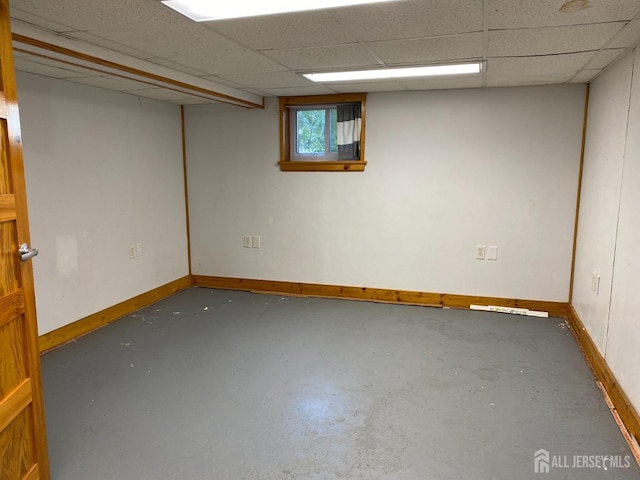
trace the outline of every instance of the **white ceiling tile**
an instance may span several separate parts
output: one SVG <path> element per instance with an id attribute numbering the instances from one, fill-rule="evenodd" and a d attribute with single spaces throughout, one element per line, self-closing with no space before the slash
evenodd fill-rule
<path id="1" fill-rule="evenodd" d="M 320 10 L 314 11 L 226 20 L 206 23 L 208 27 L 222 33 L 226 36 L 257 50 L 295 48 L 332 45 L 353 43 L 358 40 L 351 30 L 339 23 L 336 10 Z"/>
<path id="2" fill-rule="evenodd" d="M 297 96 L 320 95 L 330 94 L 335 92 L 326 87 L 322 85 L 315 85 L 307 87 L 281 88 L 269 89 L 262 90 L 269 96 Z"/>
<path id="3" fill-rule="evenodd" d="M 589 61 L 594 53 L 577 53 L 573 54 L 566 54 L 531 57 L 517 57 L 489 58 L 487 68 L 487 86 L 529 85 L 557 83 L 565 83 Z"/>
<path id="4" fill-rule="evenodd" d="M 591 51 L 580 53 L 528 57 L 513 57 L 489 58 L 487 65 L 487 74 L 493 77 L 506 74 L 526 75 L 555 74 L 571 76 L 581 69 L 594 55 Z"/>
<path id="5" fill-rule="evenodd" d="M 620 49 L 611 49 L 603 50 L 595 54 L 589 62 L 585 67 L 591 69 L 601 69 L 605 68 L 615 60 L 622 54 L 627 50 L 622 48 Z"/>
<path id="6" fill-rule="evenodd" d="M 572 83 L 587 83 L 594 79 L 595 76 L 602 72 L 602 69 L 586 69 L 577 73 L 569 82 Z"/>
<path id="7" fill-rule="evenodd" d="M 562 73 L 555 73 L 536 73 L 522 74 L 514 73 L 491 76 L 492 75 L 487 75 L 486 87 L 504 87 L 515 86 L 538 85 L 557 84 L 567 82 L 570 75 Z"/>
<path id="8" fill-rule="evenodd" d="M 339 93 L 349 93 L 372 92 L 383 92 L 402 91 L 406 91 L 408 88 L 398 81 L 386 81 L 382 82 L 376 81 L 370 82 L 356 82 L 340 84 L 327 84 L 328 87 Z"/>
<path id="9" fill-rule="evenodd" d="M 151 24 L 135 29 L 112 30 L 102 29 L 93 32 L 98 35 L 118 43 L 123 43 L 151 54 L 212 75 L 283 71 L 285 67 L 264 56 L 227 39 L 202 25 L 191 22 L 185 25 L 176 21 L 169 24 Z"/>
<path id="10" fill-rule="evenodd" d="M 462 59 L 482 58 L 482 33 L 477 33 L 466 34 L 406 40 L 400 40 L 368 43 L 369 47 L 388 65 L 399 64 L 446 61 L 450 62 Z"/>
<path id="11" fill-rule="evenodd" d="M 607 48 L 624 48 L 632 46 L 637 43 L 640 39 L 640 17 L 628 23 L 615 37 L 608 45 L 607 43 Z"/>
<path id="12" fill-rule="evenodd" d="M 488 41 L 488 56 L 492 57 L 499 56 L 519 56 L 542 55 L 599 50 L 618 32 L 625 26 L 623 22 L 589 25 L 580 25 L 510 30 L 495 30 L 489 32 Z"/>
<path id="13" fill-rule="evenodd" d="M 629 21 L 640 12 L 640 5 L 638 0 L 603 0 L 599 1 L 571 0 L 528 1 L 524 0 L 491 0 L 491 7 L 489 11 L 489 29 L 529 28 L 534 27 L 587 24 L 623 21 Z M 579 8 L 574 11 L 569 7 L 573 6 L 587 5 L 587 8 Z"/>
<path id="14" fill-rule="evenodd" d="M 466 75 L 464 76 L 434 77 L 407 78 L 400 81 L 410 90 L 452 89 L 463 88 L 477 88 L 482 86 L 482 75 Z"/>
<path id="15" fill-rule="evenodd" d="M 97 36 L 93 34 L 81 31 L 75 31 L 73 32 L 66 33 L 67 36 L 104 48 L 115 51 L 137 58 L 145 59 L 153 57 L 152 54 L 129 46 L 121 43 L 116 42 Z"/>
<path id="16" fill-rule="evenodd" d="M 476 59 L 482 57 L 483 3 L 489 16 L 487 86 L 522 85 L 587 81 L 640 39 L 640 0 L 405 0 L 335 9 L 202 23 L 195 23 L 161 5 L 158 0 L 11 0 L 13 23 L 25 31 L 54 31 L 80 46 L 88 43 L 156 63 L 179 72 L 261 95 L 310 94 L 335 92 L 392 91 L 411 89 L 460 88 L 480 86 L 480 77 L 435 78 L 319 85 L 305 79 L 290 70 L 307 71 L 374 67 L 381 61 L 391 66 Z M 77 77 L 73 81 L 109 89 L 140 90 L 149 96 L 176 103 L 200 103 L 207 100 L 168 90 L 137 88 L 126 82 L 87 70 L 16 53 L 16 66 L 18 70 L 59 78 Z"/>
<path id="17" fill-rule="evenodd" d="M 68 26 L 73 30 L 90 31 L 97 28 L 118 29 L 128 28 L 135 29 L 151 23 L 165 23 L 178 16 L 171 10 L 156 1 L 134 0 L 102 0 L 98 1 L 76 0 L 11 0 L 11 9 L 34 14 L 42 18 Z"/>
<path id="18" fill-rule="evenodd" d="M 340 9 L 339 20 L 343 28 L 355 34 L 360 41 L 373 41 L 394 40 L 475 32 L 482 31 L 482 0 L 459 0 L 455 1 L 437 0 L 405 0 L 394 2 L 373 4 L 360 7 L 355 7 Z"/>
<path id="19" fill-rule="evenodd" d="M 30 57 L 22 57 L 20 58 L 15 58 L 14 63 L 15 70 L 30 73 L 51 77 L 63 79 L 77 77 L 81 76 L 83 74 L 61 67 L 55 67 L 32 61 L 30 61 Z"/>
<path id="20" fill-rule="evenodd" d="M 112 76 L 92 76 L 90 77 L 73 78 L 68 80 L 70 81 L 82 84 L 111 90 L 120 91 L 130 90 L 144 88 L 148 86 L 143 83 Z"/>
<path id="21" fill-rule="evenodd" d="M 74 29 L 66 25 L 55 22 L 49 19 L 15 7 L 16 2 L 12 1 L 10 12 L 12 26 L 14 26 L 18 23 L 22 22 L 34 25 L 38 25 L 42 28 L 56 32 L 64 32 Z"/>
<path id="22" fill-rule="evenodd" d="M 263 53 L 278 62 L 292 69 L 299 70 L 315 70 L 350 67 L 380 66 L 376 59 L 364 45 L 359 44 L 344 45 L 276 50 L 263 51 Z"/>
<path id="23" fill-rule="evenodd" d="M 307 87 L 313 85 L 313 83 L 300 75 L 293 72 L 272 72 L 274 73 L 251 74 L 227 75 L 221 75 L 222 78 L 245 86 L 245 87 L 258 89 L 262 90 L 272 88 L 299 87 Z"/>

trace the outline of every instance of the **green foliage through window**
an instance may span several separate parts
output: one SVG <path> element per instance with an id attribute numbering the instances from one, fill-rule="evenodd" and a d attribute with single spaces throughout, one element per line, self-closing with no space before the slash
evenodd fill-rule
<path id="1" fill-rule="evenodd" d="M 302 155 L 325 156 L 338 151 L 337 142 L 337 108 L 319 108 L 317 109 L 301 109 L 296 111 L 297 145 L 297 154 Z"/>

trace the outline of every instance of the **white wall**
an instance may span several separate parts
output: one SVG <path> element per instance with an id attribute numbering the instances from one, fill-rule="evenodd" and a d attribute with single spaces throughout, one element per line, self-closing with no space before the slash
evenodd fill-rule
<path id="1" fill-rule="evenodd" d="M 640 269 L 640 256 L 637 249 L 640 244 L 640 223 L 637 216 L 640 211 L 640 194 L 638 190 L 640 183 L 640 52 L 636 49 L 618 62 L 591 85 L 591 89 L 577 248 L 573 303 L 576 310 L 616 378 L 636 409 L 640 411 L 640 363 L 634 360 L 640 347 L 640 299 L 637 273 Z M 595 268 L 602 276 L 598 295 L 591 288 L 591 276 Z"/>
<path id="2" fill-rule="evenodd" d="M 604 352 L 611 287 L 623 160 L 624 155 L 633 57 L 628 55 L 591 85 L 586 137 L 579 224 L 573 297 L 572 302 L 599 349 Z M 598 296 L 591 289 L 593 270 L 600 274 L 600 286 Z"/>
<path id="3" fill-rule="evenodd" d="M 17 73 L 32 245 L 40 249 L 40 256 L 34 259 L 36 298 L 40 335 L 188 274 L 181 140 L 180 106 L 36 76 Z M 143 256 L 130 261 L 128 245 L 143 242 Z"/>
<path id="4" fill-rule="evenodd" d="M 279 156 L 277 106 L 272 98 L 264 111 L 243 111 L 219 114 L 206 106 L 186 107 L 188 173 L 193 267 L 194 274 L 546 300 L 567 302 L 584 100 L 583 85 L 370 94 L 367 103 L 366 157 L 368 164 L 365 173 L 280 172 L 276 164 Z M 498 262 L 475 260 L 475 244 L 498 245 Z M 242 246 L 243 234 L 262 235 L 262 249 L 246 249 Z"/>

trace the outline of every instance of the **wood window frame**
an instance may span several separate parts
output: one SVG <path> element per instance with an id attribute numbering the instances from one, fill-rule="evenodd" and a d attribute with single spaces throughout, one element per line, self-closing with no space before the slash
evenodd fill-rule
<path id="1" fill-rule="evenodd" d="M 366 107 L 366 93 L 355 93 L 353 94 L 338 94 L 307 96 L 279 97 L 280 146 L 280 159 L 278 163 L 281 171 L 364 171 L 366 166 L 365 153 Z M 291 107 L 300 106 L 325 106 L 329 104 L 352 103 L 361 103 L 362 125 L 360 143 L 360 160 L 305 161 L 291 160 L 291 142 L 290 119 Z"/>

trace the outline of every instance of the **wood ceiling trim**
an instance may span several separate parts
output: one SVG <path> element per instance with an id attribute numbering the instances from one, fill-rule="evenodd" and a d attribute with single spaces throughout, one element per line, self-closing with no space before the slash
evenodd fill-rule
<path id="1" fill-rule="evenodd" d="M 213 97 L 220 102 L 252 108 L 264 109 L 264 103 L 260 104 L 183 82 L 96 57 L 19 34 L 13 32 L 12 39 L 17 42 L 92 64 L 94 67 L 84 65 L 24 49 L 16 48 L 16 50 L 44 58 L 109 75 L 181 93 L 211 100 Z M 99 69 L 100 66 L 116 70 L 150 80 L 146 81 Z M 152 81 L 161 83 L 152 83 Z"/>

